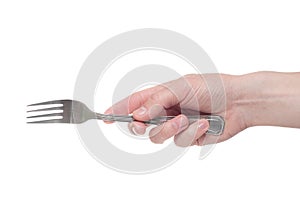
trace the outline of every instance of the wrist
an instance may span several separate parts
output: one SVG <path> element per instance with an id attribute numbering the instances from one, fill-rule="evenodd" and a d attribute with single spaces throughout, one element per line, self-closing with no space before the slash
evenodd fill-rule
<path id="1" fill-rule="evenodd" d="M 297 126 L 297 116 L 300 117 L 298 112 L 300 112 L 299 104 L 299 73 L 288 73 L 266 72 L 258 72 L 234 77 L 232 83 L 235 93 L 233 96 L 233 103 L 236 108 L 241 114 L 247 127 L 263 125 L 278 126 L 286 126 L 293 127 Z M 291 117 L 288 120 L 285 116 L 285 114 Z"/>

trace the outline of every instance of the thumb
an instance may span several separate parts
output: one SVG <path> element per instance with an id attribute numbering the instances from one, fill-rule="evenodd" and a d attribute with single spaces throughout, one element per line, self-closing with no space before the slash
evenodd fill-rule
<path id="1" fill-rule="evenodd" d="M 164 87 L 155 93 L 151 95 L 147 101 L 139 108 L 133 112 L 133 117 L 138 120 L 145 121 L 165 114 L 165 110 L 171 107 L 176 105 L 180 102 L 176 95 L 169 89 Z"/>

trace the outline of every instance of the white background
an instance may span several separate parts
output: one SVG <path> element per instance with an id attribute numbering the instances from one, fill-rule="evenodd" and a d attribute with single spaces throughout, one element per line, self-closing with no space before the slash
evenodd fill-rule
<path id="1" fill-rule="evenodd" d="M 70 125 L 26 125 L 26 104 L 47 100 L 66 98 L 72 98 L 75 80 L 82 64 L 88 55 L 100 44 L 114 35 L 134 29 L 151 27 L 169 29 L 184 34 L 198 43 L 210 56 L 221 73 L 242 74 L 255 71 L 267 70 L 278 71 L 299 71 L 300 65 L 300 28 L 299 23 L 300 15 L 298 1 L 277 1 L 256 0 L 248 1 L 180 1 L 111 1 L 50 1 L 46 3 L 39 1 L 1 1 L 0 6 L 1 126 L 0 139 L 0 199 L 99 199 L 104 198 L 117 199 L 199 199 L 249 199 L 258 198 L 299 199 L 300 170 L 300 131 L 296 129 L 268 127 L 258 127 L 247 129 L 228 141 L 217 145 L 216 149 L 204 160 L 198 160 L 199 148 L 193 147 L 175 164 L 160 172 L 144 175 L 131 175 L 118 173 L 103 166 L 90 156 L 80 142 L 74 126 Z"/>

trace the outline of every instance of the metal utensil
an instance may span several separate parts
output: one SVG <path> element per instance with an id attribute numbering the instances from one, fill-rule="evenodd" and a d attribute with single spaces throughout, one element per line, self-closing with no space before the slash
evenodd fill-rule
<path id="1" fill-rule="evenodd" d="M 26 123 L 64 123 L 77 124 L 85 122 L 91 119 L 96 119 L 106 121 L 132 122 L 137 120 L 130 115 L 120 115 L 102 114 L 91 111 L 85 104 L 79 101 L 73 100 L 55 100 L 33 104 L 27 105 L 29 106 L 52 105 L 53 107 L 32 110 L 26 111 L 28 112 L 51 111 L 57 111 L 54 113 L 45 114 L 29 116 L 28 115 L 27 119 L 31 119 L 43 117 L 59 117 L 59 119 L 52 119 L 32 121 Z M 223 131 L 225 122 L 221 116 L 215 115 L 195 115 L 191 116 L 187 116 L 191 123 L 199 119 L 204 118 L 208 120 L 210 125 L 207 134 L 220 135 Z M 145 121 L 140 121 L 146 124 L 150 124 L 159 125 L 177 116 L 161 116 Z"/>

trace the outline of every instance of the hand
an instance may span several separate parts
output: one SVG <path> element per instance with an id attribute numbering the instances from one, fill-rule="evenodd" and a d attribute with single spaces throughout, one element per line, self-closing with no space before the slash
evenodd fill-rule
<path id="1" fill-rule="evenodd" d="M 163 115 L 173 115 L 178 116 L 163 124 L 152 129 L 149 134 L 152 142 L 157 143 L 162 143 L 166 140 L 174 136 L 175 143 L 180 146 L 197 145 L 203 145 L 203 141 L 213 141 L 209 139 L 203 140 L 207 137 L 218 137 L 204 134 L 209 127 L 208 120 L 202 119 L 190 124 L 185 115 L 193 115 L 202 113 L 219 115 L 225 117 L 226 125 L 223 134 L 218 138 L 218 142 L 226 140 L 246 128 L 246 125 L 238 108 L 233 106 L 233 100 L 235 91 L 232 91 L 232 82 L 233 76 L 213 74 L 207 75 L 201 75 L 191 74 L 167 83 L 137 92 L 122 100 L 108 109 L 105 113 L 124 114 L 133 113 L 133 117 L 138 120 L 143 121 Z M 144 134 L 147 126 L 140 122 L 134 122 L 129 124 L 130 130 L 136 134 Z M 219 79 L 222 79 L 224 86 L 213 83 L 216 82 L 221 83 Z M 211 83 L 208 88 L 207 83 Z M 227 103 L 224 103 L 225 99 Z"/>
<path id="2" fill-rule="evenodd" d="M 117 103 L 107 110 L 105 113 L 122 114 L 128 114 L 133 113 L 133 117 L 139 121 L 143 121 L 163 115 L 177 115 L 174 119 L 170 120 L 163 124 L 152 129 L 149 134 L 151 141 L 155 143 L 162 143 L 169 138 L 174 137 L 174 141 L 178 146 L 199 145 L 204 145 L 212 142 L 222 142 L 232 137 L 243 130 L 251 126 L 264 125 L 295 127 L 300 127 L 300 91 L 299 87 L 300 83 L 300 73 L 292 73 L 258 72 L 250 74 L 239 76 L 212 74 L 199 75 L 195 74 L 185 76 L 176 80 L 141 91 L 135 93 Z M 211 114 L 223 116 L 225 120 L 225 128 L 222 135 L 216 136 L 205 134 L 209 126 L 208 120 L 202 119 L 190 124 L 185 115 L 193 115 L 202 113 Z M 136 134 L 143 134 L 148 126 L 140 122 L 134 122 L 129 124 L 130 130 Z M 282 121 L 282 115 L 286 117 Z M 222 84 L 219 83 L 221 78 Z"/>

